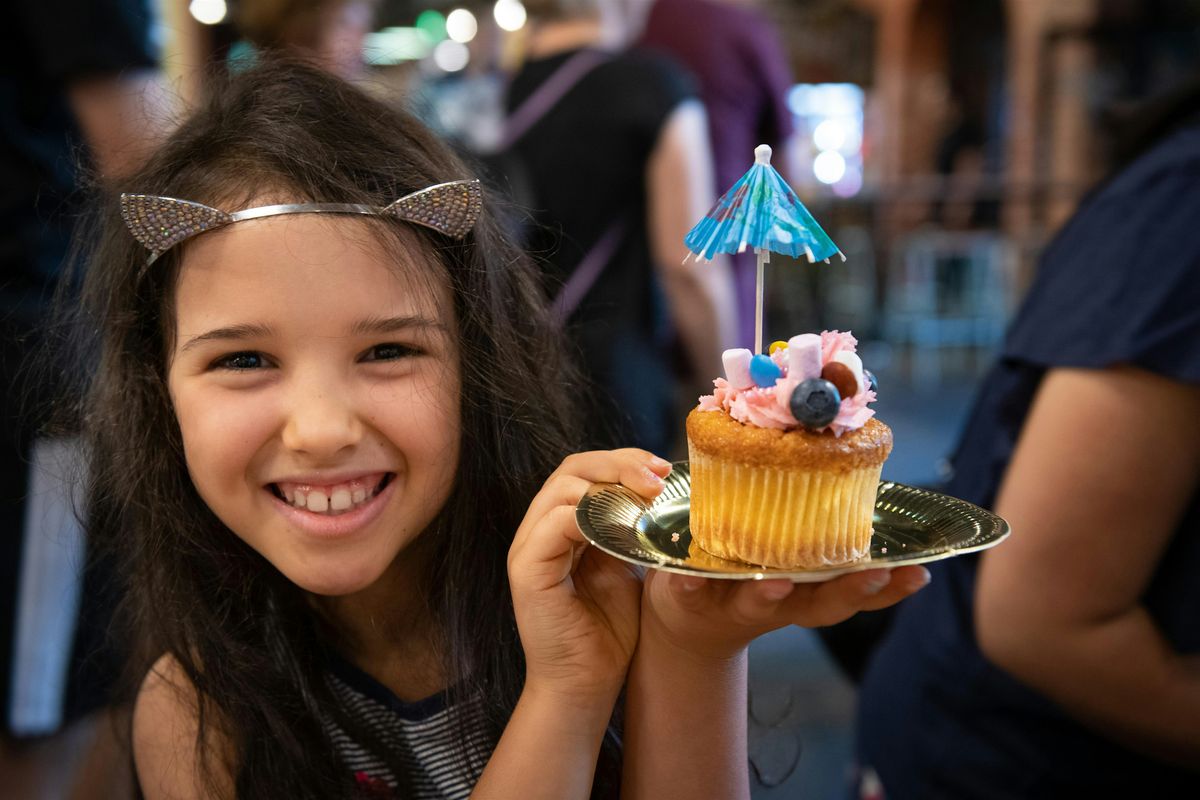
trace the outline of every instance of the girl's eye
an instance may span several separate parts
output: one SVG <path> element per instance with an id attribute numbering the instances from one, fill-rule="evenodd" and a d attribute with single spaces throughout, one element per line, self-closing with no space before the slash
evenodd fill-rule
<path id="1" fill-rule="evenodd" d="M 260 369 L 267 366 L 267 360 L 261 353 L 250 351 L 225 355 L 213 362 L 212 368 L 236 371 L 244 371 Z"/>
<path id="2" fill-rule="evenodd" d="M 363 355 L 363 361 L 389 361 L 401 359 L 421 354 L 419 350 L 411 346 L 397 343 L 387 343 L 374 346 Z"/>

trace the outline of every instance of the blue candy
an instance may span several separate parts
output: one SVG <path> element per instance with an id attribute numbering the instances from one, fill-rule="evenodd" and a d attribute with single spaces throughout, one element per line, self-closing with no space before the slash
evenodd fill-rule
<path id="1" fill-rule="evenodd" d="M 799 383 L 794 390 L 789 401 L 789 407 L 796 420 L 806 427 L 817 429 L 824 427 L 835 419 L 840 408 L 841 398 L 839 391 L 832 382 L 819 378 L 812 378 Z"/>
<path id="2" fill-rule="evenodd" d="M 758 354 L 751 359 L 749 368 L 750 376 L 756 385 L 762 388 L 771 388 L 782 375 L 782 371 L 768 355 Z"/>
<path id="3" fill-rule="evenodd" d="M 878 386 L 876 378 L 873 373 L 864 369 L 863 372 L 863 376 L 865 381 L 868 385 L 869 390 L 878 394 Z"/>

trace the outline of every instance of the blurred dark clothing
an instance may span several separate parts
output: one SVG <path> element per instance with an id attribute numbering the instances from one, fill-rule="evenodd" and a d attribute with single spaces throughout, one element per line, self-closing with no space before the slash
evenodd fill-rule
<path id="1" fill-rule="evenodd" d="M 24 381 L 21 366 L 26 356 L 36 348 L 36 338 L 69 248 L 72 227 L 82 208 L 77 187 L 83 152 L 81 134 L 68 102 L 67 89 L 76 82 L 156 65 L 151 35 L 151 14 L 147 0 L 25 0 L 8 5 L 0 34 L 0 337 L 0 375 L 3 379 L 0 436 L 0 610 L 0 706 L 4 721 L 0 730 L 7 730 L 15 609 L 21 560 L 24 505 L 28 476 L 27 451 L 47 400 L 47 389 Z"/>
<path id="2" fill-rule="evenodd" d="M 788 57 L 772 25 L 752 9 L 712 0 L 654 0 L 638 46 L 662 52 L 678 60 L 697 78 L 707 115 L 716 176 L 715 197 L 724 194 L 754 163 L 754 147 L 765 142 L 778 150 L 785 143 L 795 128 L 786 98 L 793 83 Z M 755 277 L 755 256 L 750 251 L 733 256 L 739 315 L 738 346 L 752 347 L 754 341 Z"/>
<path id="3" fill-rule="evenodd" d="M 666 456 L 679 421 L 674 419 L 674 378 L 668 313 L 651 253 L 647 216 L 647 164 L 668 117 L 680 104 L 696 95 L 685 73 L 666 59 L 642 53 L 615 54 L 586 74 L 513 145 L 537 204 L 528 249 L 542 264 L 551 297 L 613 224 L 625 222 L 616 250 L 567 323 L 568 334 L 581 355 L 583 371 L 594 385 L 593 396 L 587 399 L 593 419 L 591 447 L 638 446 Z M 573 51 L 527 62 L 513 78 L 505 103 L 510 114 L 578 51 Z"/>
<path id="4" fill-rule="evenodd" d="M 945 491 L 986 507 L 992 504 L 1040 382 L 1049 369 L 1133 365 L 1187 384 L 1200 384 L 1200 148 L 1200 124 L 1172 135 L 1091 196 L 1046 251 L 1037 277 L 1011 329 L 1000 360 L 985 381 L 954 458 L 955 475 Z M 861 761 L 879 774 L 888 798 L 1023 798 L 1104 797 L 1170 798 L 1195 796 L 1200 774 L 1158 762 L 1123 748 L 1083 726 L 1048 699 L 988 662 L 975 643 L 973 613 L 977 558 L 970 555 L 931 565 L 932 585 L 899 606 L 895 621 L 870 663 L 860 692 L 859 747 Z M 1144 604 L 1166 639 L 1179 654 L 1200 654 L 1200 497 L 1197 493 L 1145 590 Z M 1097 531 L 1095 547 L 1103 547 L 1104 531 Z M 1103 441 L 1092 445 L 1102 457 Z"/>
<path id="5" fill-rule="evenodd" d="M 12 4 L 0 29 L 0 315 L 30 324 L 38 321 L 68 248 L 72 221 L 79 208 L 75 188 L 82 139 L 67 99 L 67 89 L 72 83 L 129 69 L 153 67 L 156 62 L 150 38 L 150 16 L 146 0 L 27 0 Z"/>

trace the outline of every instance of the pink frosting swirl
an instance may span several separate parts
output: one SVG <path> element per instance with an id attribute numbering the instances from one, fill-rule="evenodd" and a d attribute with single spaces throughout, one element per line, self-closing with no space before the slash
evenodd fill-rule
<path id="1" fill-rule="evenodd" d="M 755 386 L 742 390 L 735 389 L 723 376 L 714 380 L 714 394 L 699 397 L 699 410 L 704 411 L 725 411 L 740 422 L 763 428 L 786 430 L 800 426 L 791 412 L 789 401 L 794 390 L 800 381 L 787 375 L 788 368 L 786 350 L 780 349 L 770 357 L 781 369 L 783 375 L 773 386 L 765 388 Z M 821 430 L 830 430 L 839 438 L 845 432 L 861 428 L 876 413 L 867 406 L 876 400 L 876 394 L 865 386 L 853 396 L 843 398 L 837 415 L 831 423 Z M 829 364 L 839 352 L 856 352 L 857 340 L 849 332 L 823 331 L 821 335 L 822 365 Z"/>

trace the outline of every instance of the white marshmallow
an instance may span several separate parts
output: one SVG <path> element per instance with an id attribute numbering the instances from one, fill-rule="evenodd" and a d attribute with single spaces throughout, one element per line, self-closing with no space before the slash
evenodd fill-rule
<path id="1" fill-rule="evenodd" d="M 722 358 L 726 379 L 734 389 L 741 390 L 753 386 L 754 382 L 750 376 L 750 364 L 752 357 L 751 350 L 744 348 L 737 348 L 724 351 Z"/>
<path id="2" fill-rule="evenodd" d="M 822 358 L 821 337 L 817 334 L 807 333 L 791 337 L 788 341 L 788 377 L 803 381 L 808 379 L 820 377 L 822 366 Z"/>
<path id="3" fill-rule="evenodd" d="M 855 353 L 847 351 L 843 351 L 838 353 L 833 357 L 832 361 L 840 363 L 849 368 L 855 377 L 856 383 L 855 395 L 862 391 L 866 384 L 863 373 L 863 365 L 860 357 Z"/>

